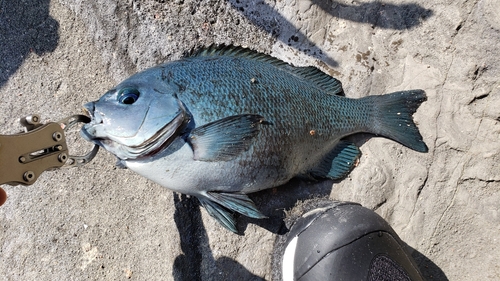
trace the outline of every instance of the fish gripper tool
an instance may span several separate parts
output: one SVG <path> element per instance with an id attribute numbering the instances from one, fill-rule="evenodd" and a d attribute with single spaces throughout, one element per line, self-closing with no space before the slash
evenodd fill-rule
<path id="1" fill-rule="evenodd" d="M 56 122 L 41 123 L 41 119 L 39 115 L 34 114 L 21 118 L 21 123 L 25 128 L 25 132 L 11 135 L 0 135 L 0 184 L 17 185 L 31 185 L 38 179 L 39 175 L 45 171 L 66 167 L 76 167 L 84 165 L 91 161 L 97 154 L 99 148 L 96 144 L 91 151 L 82 156 L 73 156 L 69 154 L 68 147 L 66 141 L 65 132 L 78 123 L 86 123 L 90 122 L 90 118 L 84 115 L 73 115 Z"/>

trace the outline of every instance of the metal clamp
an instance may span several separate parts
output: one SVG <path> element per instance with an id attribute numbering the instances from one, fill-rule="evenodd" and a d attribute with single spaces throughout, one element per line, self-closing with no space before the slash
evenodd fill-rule
<path id="1" fill-rule="evenodd" d="M 81 122 L 86 123 L 90 122 L 90 118 L 83 115 L 74 115 L 66 118 L 58 122 L 40 123 L 40 115 L 31 115 L 21 119 L 21 124 L 26 128 L 26 132 L 13 135 L 0 135 L 0 184 L 20 185 L 31 185 L 36 181 L 41 173 L 45 171 L 63 167 L 72 167 L 81 166 L 91 161 L 97 153 L 98 149 L 96 144 L 91 151 L 83 156 L 73 156 L 69 154 L 65 136 L 65 132 L 74 125 Z"/>

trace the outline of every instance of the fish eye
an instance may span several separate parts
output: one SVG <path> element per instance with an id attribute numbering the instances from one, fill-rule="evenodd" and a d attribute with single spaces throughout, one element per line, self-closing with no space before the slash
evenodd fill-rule
<path id="1" fill-rule="evenodd" d="M 125 88 L 121 90 L 118 95 L 118 101 L 122 104 L 130 105 L 133 104 L 139 99 L 140 93 L 137 89 L 133 88 Z"/>

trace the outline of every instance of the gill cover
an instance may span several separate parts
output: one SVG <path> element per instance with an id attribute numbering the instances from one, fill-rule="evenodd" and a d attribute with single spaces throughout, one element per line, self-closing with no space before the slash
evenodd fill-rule
<path id="1" fill-rule="evenodd" d="M 159 80 L 146 83 L 143 78 L 144 73 L 139 73 L 119 85 L 102 96 L 98 101 L 87 103 L 85 107 L 93 120 L 82 128 L 82 134 L 85 138 L 94 142 L 114 154 L 121 159 L 133 159 L 154 154 L 170 143 L 176 132 L 186 124 L 189 118 L 182 104 L 177 98 L 171 89 Z"/>

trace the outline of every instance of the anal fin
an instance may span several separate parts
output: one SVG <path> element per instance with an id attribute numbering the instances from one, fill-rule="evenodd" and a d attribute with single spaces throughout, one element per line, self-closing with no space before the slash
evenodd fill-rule
<path id="1" fill-rule="evenodd" d="M 359 148 L 353 143 L 345 140 L 341 140 L 335 147 L 322 161 L 318 167 L 310 171 L 310 175 L 316 178 L 327 178 L 335 180 L 343 178 L 353 169 L 355 165 L 361 154 Z"/>

